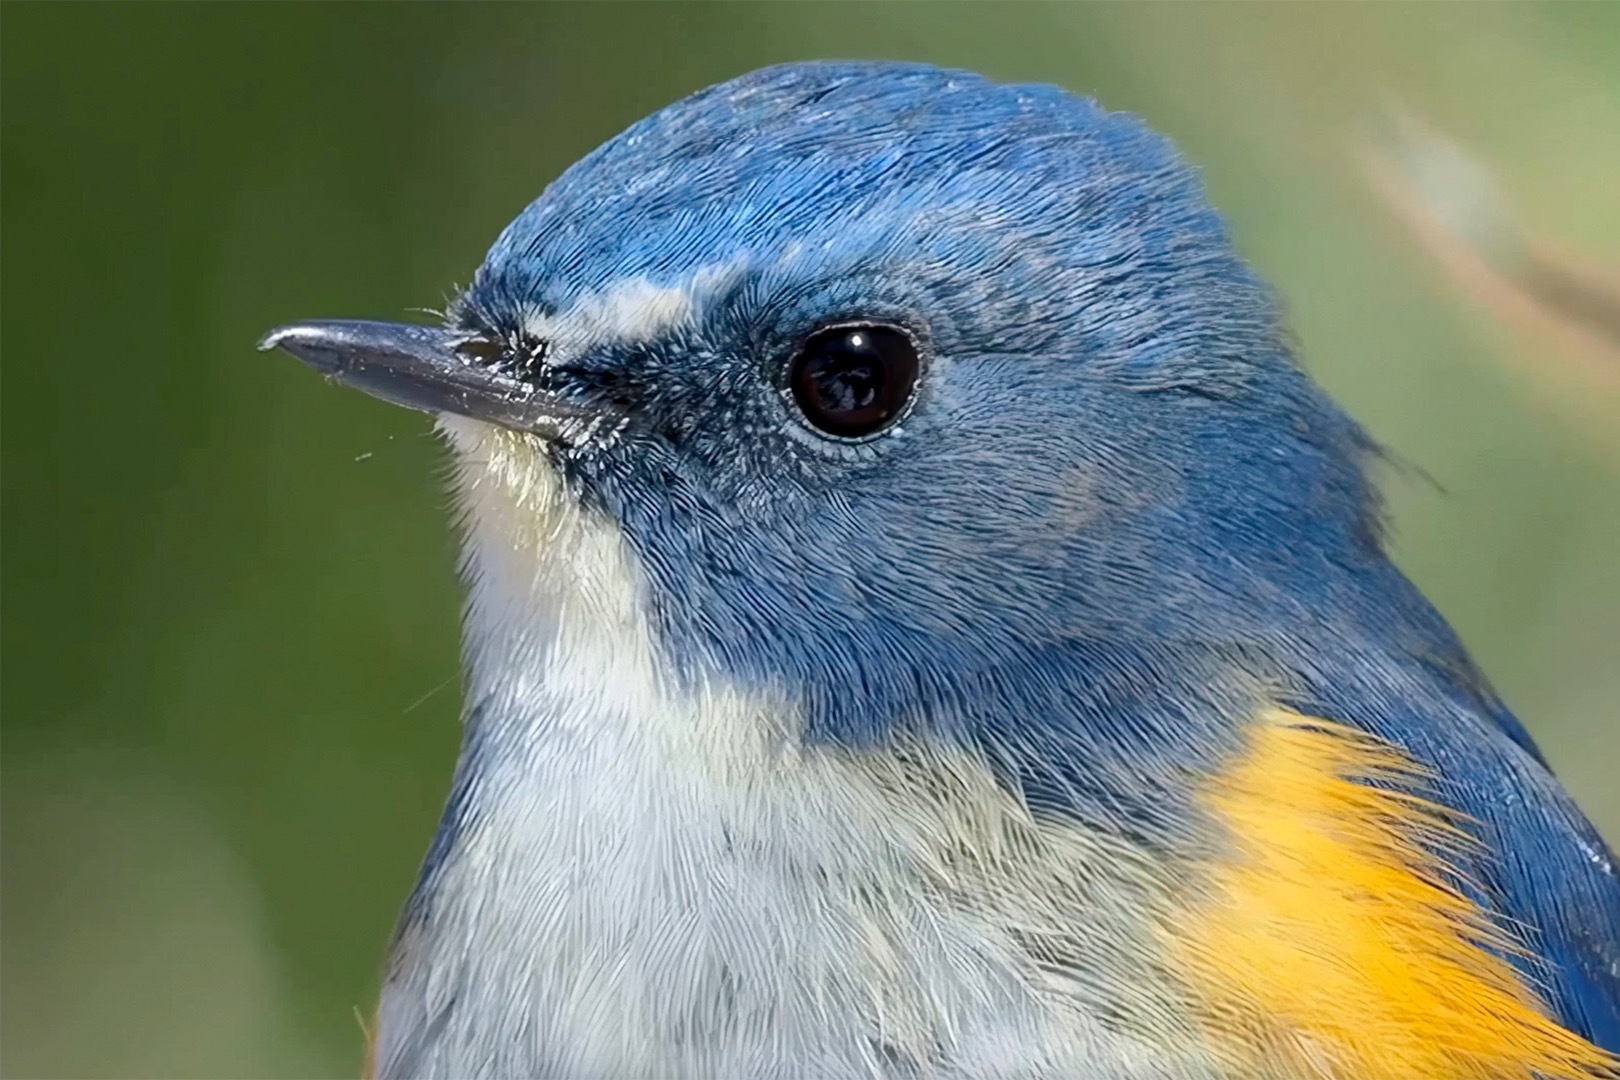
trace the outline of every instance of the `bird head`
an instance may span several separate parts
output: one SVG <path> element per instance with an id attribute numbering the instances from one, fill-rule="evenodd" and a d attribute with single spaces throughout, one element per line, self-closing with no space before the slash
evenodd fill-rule
<path id="1" fill-rule="evenodd" d="M 529 593 L 643 624 L 661 670 L 677 682 L 725 681 L 789 699 L 810 731 L 853 743 L 877 737 L 922 709 L 937 718 L 970 711 L 974 690 L 1050 649 L 1079 648 L 1081 656 L 1146 655 L 1186 639 L 1255 642 L 1323 618 L 1367 566 L 1382 565 L 1361 435 L 1293 363 L 1269 292 L 1241 263 L 1191 169 L 1143 124 L 1052 87 L 1001 85 L 968 73 L 897 64 L 809 63 L 767 69 L 698 93 L 641 121 L 570 168 L 504 230 L 442 328 L 310 322 L 266 339 L 379 396 L 438 413 L 460 457 L 474 574 L 489 583 L 473 600 L 490 625 L 519 625 Z M 634 586 L 617 600 L 585 595 L 606 559 Z"/>

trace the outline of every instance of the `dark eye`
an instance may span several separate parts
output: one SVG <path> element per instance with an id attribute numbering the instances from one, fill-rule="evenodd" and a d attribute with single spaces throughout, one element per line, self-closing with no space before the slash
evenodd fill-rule
<path id="1" fill-rule="evenodd" d="M 916 343 L 908 333 L 895 327 L 875 324 L 853 324 L 825 328 L 808 337 L 794 357 L 788 371 L 788 386 L 794 401 L 810 424 L 827 434 L 849 438 L 868 436 L 888 426 L 900 415 L 915 389 L 920 368 Z"/>

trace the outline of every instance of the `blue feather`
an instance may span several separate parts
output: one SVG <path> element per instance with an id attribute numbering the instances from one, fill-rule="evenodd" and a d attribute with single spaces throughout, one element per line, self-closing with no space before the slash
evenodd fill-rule
<path id="1" fill-rule="evenodd" d="M 693 320 L 669 336 L 597 349 L 557 376 L 629 406 L 637 422 L 606 452 L 556 454 L 578 496 L 617 520 L 640 559 L 660 651 L 676 675 L 697 683 L 712 673 L 795 706 L 812 741 L 874 747 L 903 734 L 969 745 L 1036 809 L 1174 852 L 1197 842 L 1190 792 L 1231 749 L 1256 700 L 1274 700 L 1387 737 L 1435 771 L 1447 801 L 1479 823 L 1483 850 L 1461 873 L 1534 953 L 1522 963 L 1569 1027 L 1620 1051 L 1620 888 L 1611 854 L 1549 773 L 1524 728 L 1497 700 L 1442 619 L 1387 560 L 1371 470 L 1378 451 L 1294 361 L 1270 291 L 1243 265 L 1190 168 L 1141 123 L 1050 87 L 998 85 L 970 74 L 909 65 L 847 63 L 775 67 L 708 90 L 640 122 L 572 168 L 502 234 L 455 315 L 468 328 L 515 334 L 528 319 L 635 278 L 692 294 Z M 856 317 L 900 322 L 924 344 L 926 372 L 915 408 L 896 433 L 866 443 L 834 445 L 805 434 L 784 409 L 780 371 L 799 340 L 819 324 Z"/>

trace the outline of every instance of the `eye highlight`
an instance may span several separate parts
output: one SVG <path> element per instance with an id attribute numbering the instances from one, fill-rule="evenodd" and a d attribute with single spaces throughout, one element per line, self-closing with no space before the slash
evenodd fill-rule
<path id="1" fill-rule="evenodd" d="M 917 344 L 909 333 L 893 325 L 860 323 L 826 327 L 810 335 L 795 354 L 787 371 L 787 388 L 804 418 L 819 431 L 842 438 L 859 438 L 872 435 L 893 424 L 912 397 L 919 377 L 920 363 Z"/>

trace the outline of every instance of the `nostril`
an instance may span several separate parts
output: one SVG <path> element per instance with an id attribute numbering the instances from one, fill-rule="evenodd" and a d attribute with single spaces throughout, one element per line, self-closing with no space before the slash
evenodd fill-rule
<path id="1" fill-rule="evenodd" d="M 507 351 L 503 343 L 480 337 L 473 337 L 457 343 L 454 347 L 455 353 L 464 360 L 486 367 L 495 368 L 503 364 L 507 357 Z"/>
<path id="2" fill-rule="evenodd" d="M 499 374 L 521 379 L 533 379 L 548 356 L 548 342 L 518 334 L 508 336 L 474 333 L 455 345 L 454 350 L 459 357 L 469 364 L 480 366 Z"/>

